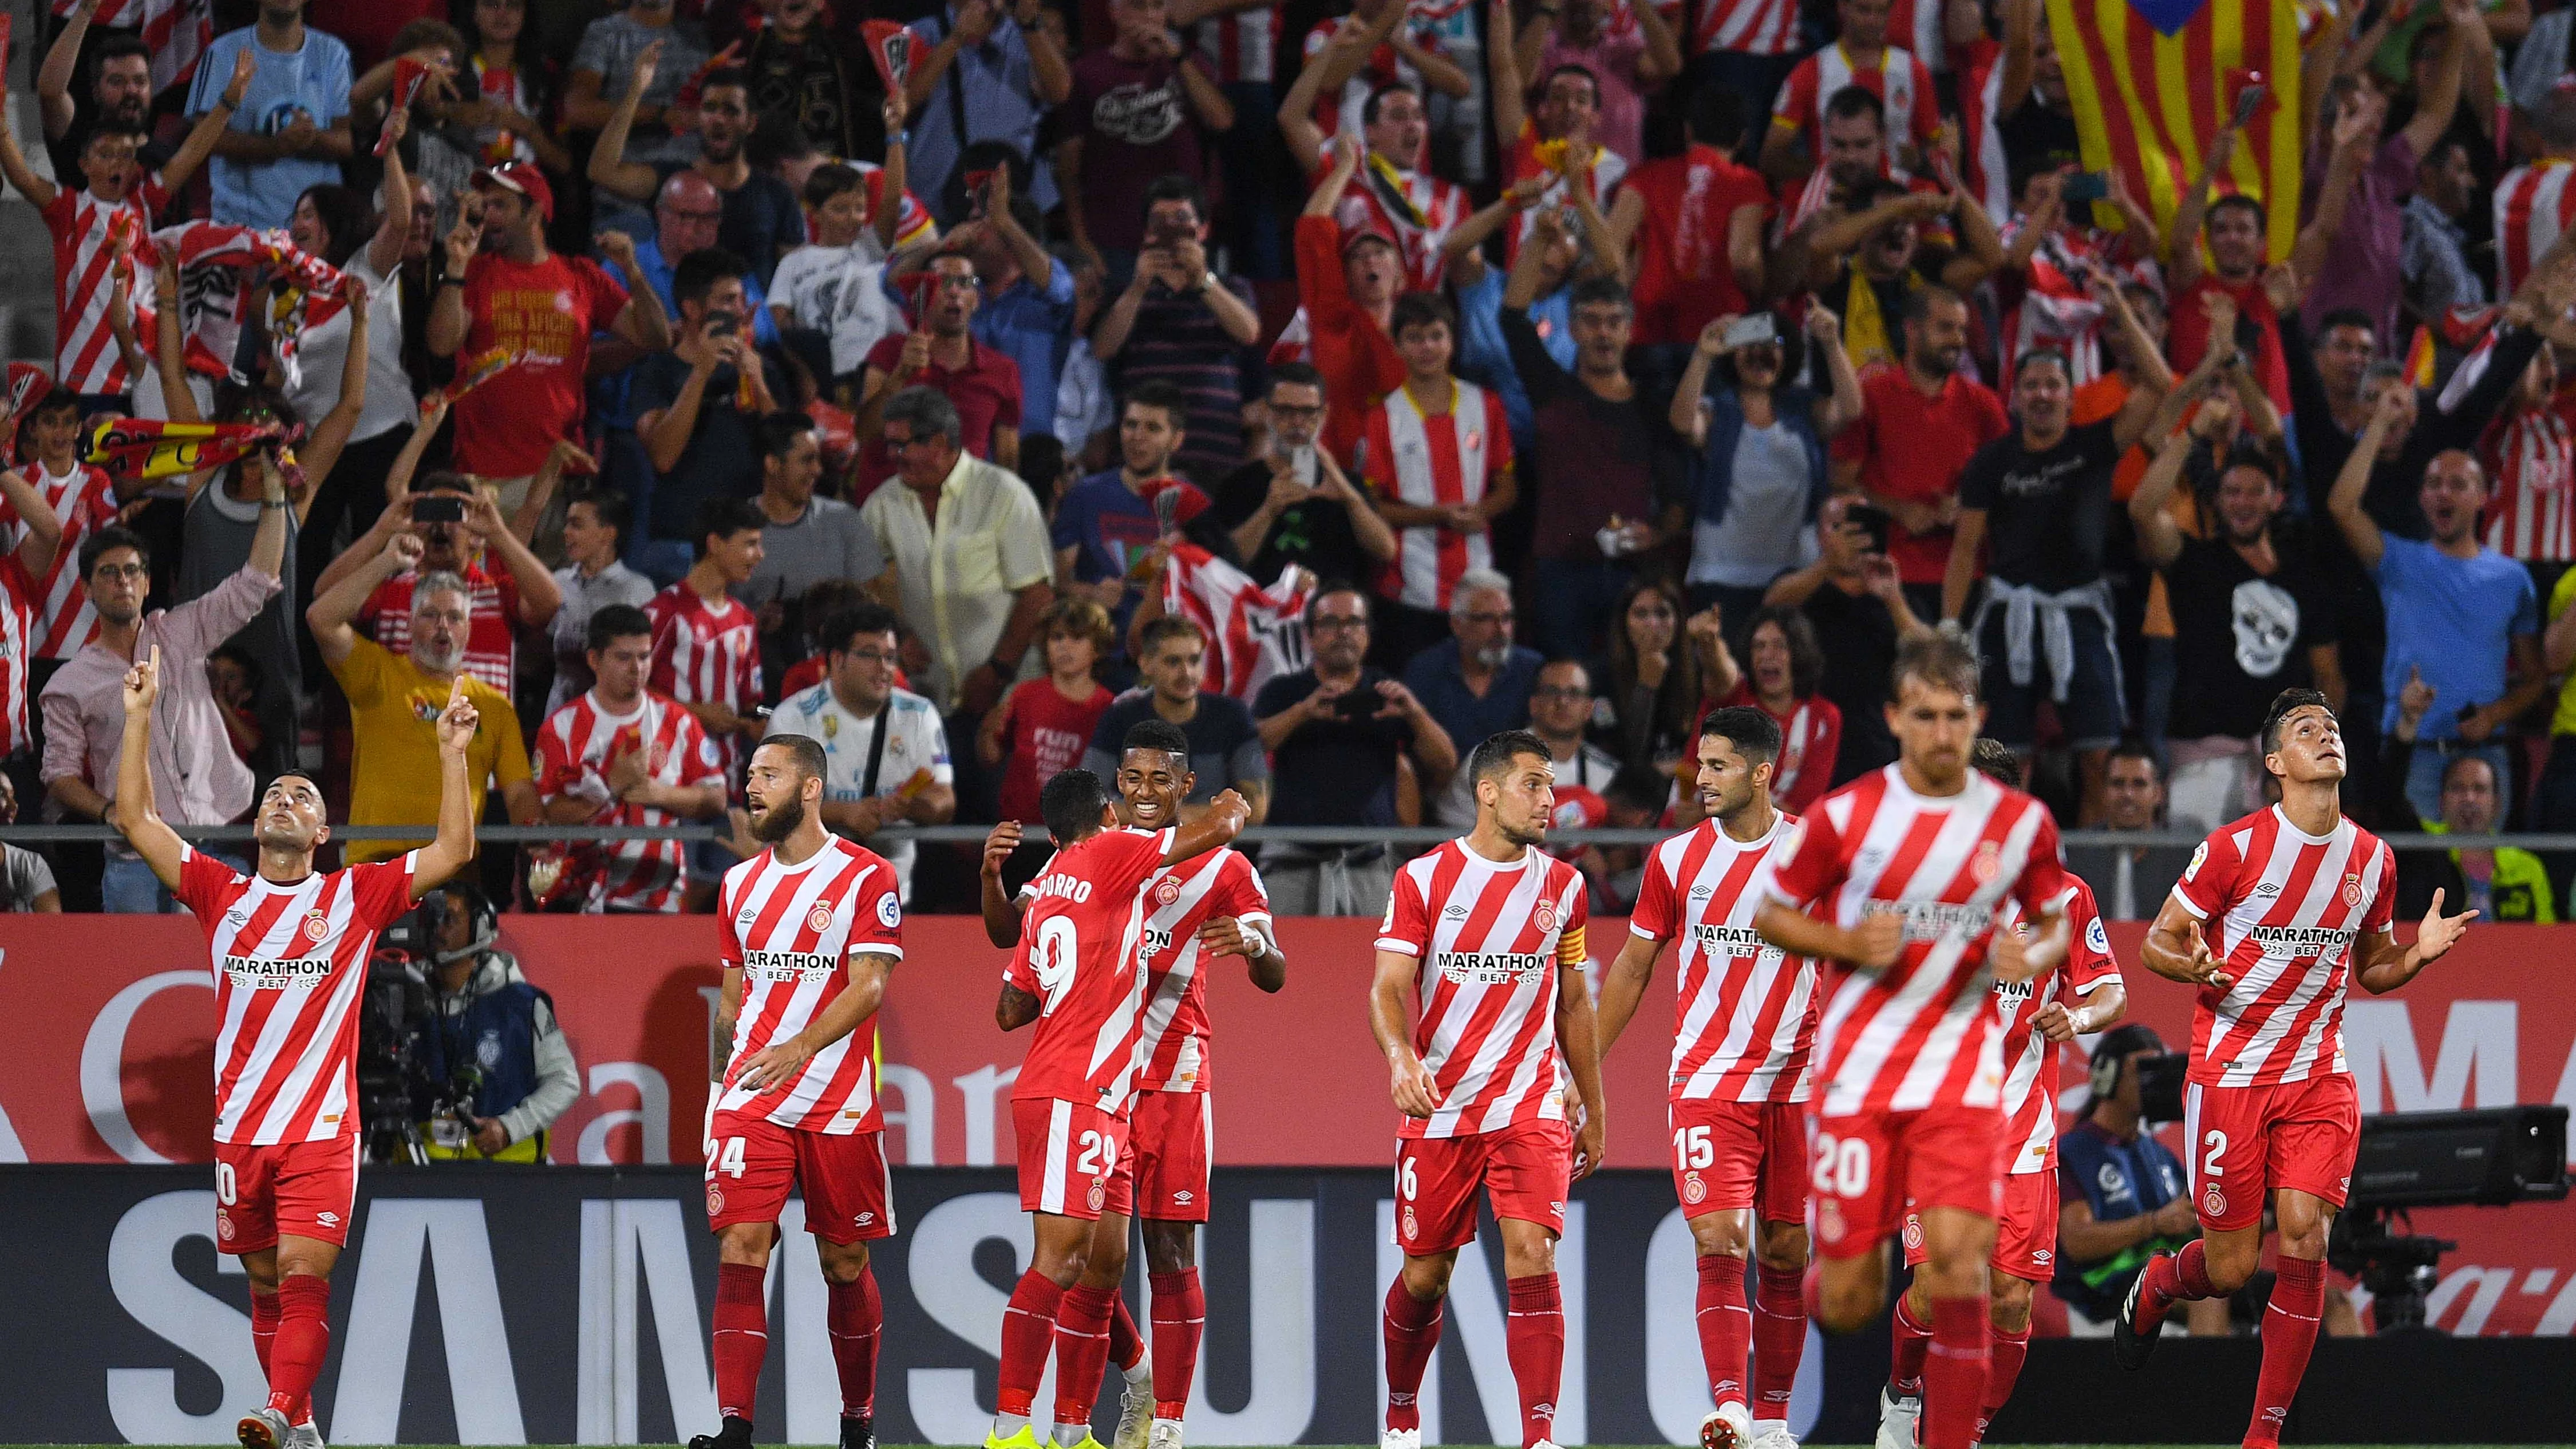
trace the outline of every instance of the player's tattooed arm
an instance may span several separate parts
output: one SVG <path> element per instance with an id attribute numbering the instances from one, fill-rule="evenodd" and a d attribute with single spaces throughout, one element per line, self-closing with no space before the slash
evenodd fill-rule
<path id="1" fill-rule="evenodd" d="M 995 1018 L 998 1026 L 1006 1032 L 1015 1030 L 1036 1020 L 1040 1014 L 1041 1002 L 1036 996 L 1006 981 L 1002 986 L 996 1007 Z"/>
<path id="2" fill-rule="evenodd" d="M 2196 986 L 2211 986 L 2223 991 L 2232 984 L 2233 976 L 2222 969 L 2224 962 L 2210 953 L 2200 922 L 2184 907 L 2178 894 L 2166 898 L 2141 946 L 2141 963 L 2158 976 Z"/>
<path id="3" fill-rule="evenodd" d="M 1375 971 L 1370 1002 L 1370 1027 L 1390 1067 L 1390 1094 L 1397 1109 L 1408 1117 L 1427 1119 L 1438 1110 L 1438 1086 L 1414 1049 L 1403 994 L 1418 980 L 1419 962 L 1403 953 L 1379 949 L 1375 954 Z"/>
<path id="4" fill-rule="evenodd" d="M 1601 1165 L 1606 1144 L 1606 1116 L 1594 1009 L 1586 982 L 1578 969 L 1560 969 L 1555 1021 L 1560 1048 L 1582 1108 L 1580 1123 L 1576 1126 L 1573 1179 L 1579 1181 Z"/>
<path id="5" fill-rule="evenodd" d="M 743 995 L 743 977 L 741 967 L 729 967 L 724 970 L 717 1010 L 711 1026 L 710 1049 L 710 1081 L 720 1083 L 726 1079 L 730 1065 L 740 1005 Z"/>
<path id="6" fill-rule="evenodd" d="M 2417 940 L 2410 946 L 2400 946 L 2385 926 L 2366 939 L 2359 979 L 2366 990 L 2379 995 L 2399 988 L 2454 947 L 2478 912 L 2474 908 L 2456 916 L 2443 916 L 2444 893 L 2437 888 L 2419 925 Z"/>
<path id="7" fill-rule="evenodd" d="M 756 1092 L 781 1085 L 796 1075 L 814 1055 L 846 1037 L 878 1010 L 894 958 L 882 952 L 857 952 L 847 959 L 848 984 L 805 1029 L 774 1043 L 745 1060 L 736 1084 Z"/>

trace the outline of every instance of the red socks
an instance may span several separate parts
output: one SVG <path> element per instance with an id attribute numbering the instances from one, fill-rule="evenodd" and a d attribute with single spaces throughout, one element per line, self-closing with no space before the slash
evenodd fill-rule
<path id="1" fill-rule="evenodd" d="M 256 1358 L 264 1377 L 270 1375 L 273 1345 L 279 1327 L 281 1312 L 278 1294 L 252 1291 L 250 1295 L 251 1328 Z"/>
<path id="2" fill-rule="evenodd" d="M 1785 1420 L 1807 1336 L 1807 1319 L 1803 1297 L 1805 1272 L 1756 1267 L 1757 1293 L 1753 1320 L 1752 1417 L 1762 1420 Z"/>
<path id="3" fill-rule="evenodd" d="M 300 1423 L 309 1413 L 311 1390 L 327 1355 L 330 1336 L 328 1323 L 329 1287 L 325 1278 L 299 1274 L 283 1278 L 275 1299 L 277 1323 L 269 1353 L 269 1407 L 282 1413 L 290 1424 Z"/>
<path id="4" fill-rule="evenodd" d="M 1923 1406 L 1917 1437 L 1922 1449 L 1970 1449 L 1979 1408 L 1983 1401 L 1989 1372 L 1988 1307 L 1981 1296 L 1933 1299 L 1931 1343 L 1923 1365 Z"/>
<path id="5" fill-rule="evenodd" d="M 1064 1292 L 1056 1317 L 1057 1395 L 1054 1422 L 1058 1424 L 1088 1424 L 1097 1400 L 1110 1348 L 1110 1322 L 1120 1294 L 1116 1288 L 1095 1288 L 1079 1284 Z"/>
<path id="6" fill-rule="evenodd" d="M 1558 1281 L 1553 1273 L 1510 1279 L 1506 1329 L 1507 1352 L 1518 1388 L 1522 1412 L 1524 1447 L 1551 1439 L 1557 1398 L 1560 1391 L 1565 1335 Z"/>
<path id="7" fill-rule="evenodd" d="M 1388 1290 L 1382 1319 L 1388 1401 L 1384 1426 L 1390 1430 L 1419 1430 L 1418 1393 L 1430 1356 L 1440 1337 L 1443 1300 L 1417 1301 L 1406 1291 L 1400 1274 Z M 1518 1338 L 1514 1338 L 1514 1364 L 1518 1367 Z"/>
<path id="8" fill-rule="evenodd" d="M 2251 1449 L 2277 1446 L 2285 1420 L 2318 1335 L 2324 1299 L 2325 1276 L 2323 1263 L 2282 1256 L 2275 1261 L 2276 1281 L 2261 1328 L 2262 1356 L 2253 1416 L 2243 1443 Z"/>
<path id="9" fill-rule="evenodd" d="M 2010 1399 L 2025 1360 L 2030 1337 L 2028 1325 L 2016 1333 L 2007 1333 L 2000 1329 L 1991 1329 L 1990 1366 L 1986 1390 L 1975 1423 L 1974 1436 L 1977 1443 L 1983 1443 L 1987 1427 L 1993 1418 Z"/>
<path id="10" fill-rule="evenodd" d="M 845 1284 L 827 1282 L 827 1325 L 842 1392 L 843 1418 L 872 1418 L 882 1314 L 879 1288 L 871 1270 L 864 1270 L 855 1281 Z"/>
<path id="11" fill-rule="evenodd" d="M 2207 1276 L 2204 1245 L 2196 1238 L 2175 1255 L 2155 1258 L 2145 1271 L 2136 1327 L 2140 1333 L 2149 1332 L 2162 1322 L 2175 1303 L 2219 1296 Z"/>
<path id="12" fill-rule="evenodd" d="M 711 1342 L 719 1416 L 752 1421 L 760 1370 L 766 1355 L 766 1269 L 742 1264 L 719 1263 Z"/>
<path id="13" fill-rule="evenodd" d="M 1113 1290 L 1112 1312 L 1108 1325 L 1108 1362 L 1114 1364 L 1123 1372 L 1134 1368 L 1143 1356 L 1145 1345 L 1123 1295 L 1123 1291 Z"/>
<path id="14" fill-rule="evenodd" d="M 1923 1391 L 1922 1376 L 1933 1329 L 1913 1316 L 1910 1294 L 1899 1294 L 1891 1325 L 1891 1367 L 1888 1388 L 1893 1397 L 1920 1399 Z"/>
<path id="15" fill-rule="evenodd" d="M 1174 1273 L 1150 1274 L 1150 1314 L 1153 1343 L 1153 1388 L 1156 1419 L 1179 1420 L 1184 1418 L 1202 1338 L 1205 1315 L 1205 1298 L 1196 1268 Z"/>
<path id="16" fill-rule="evenodd" d="M 1696 1322 L 1712 1396 L 1717 1404 L 1747 1403 L 1745 1383 L 1753 1324 L 1746 1302 L 1745 1262 L 1740 1258 L 1720 1254 L 1699 1256 Z"/>
<path id="17" fill-rule="evenodd" d="M 1058 1313 L 1066 1290 L 1032 1270 L 1019 1280 L 1006 1307 L 1001 1334 L 996 1410 L 1002 1415 L 1027 1420 L 1052 1347 Z"/>

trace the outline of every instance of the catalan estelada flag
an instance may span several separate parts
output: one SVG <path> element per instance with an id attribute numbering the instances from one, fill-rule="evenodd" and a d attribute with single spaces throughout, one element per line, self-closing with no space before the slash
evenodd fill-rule
<path id="1" fill-rule="evenodd" d="M 2287 258 L 2298 230 L 2302 156 L 2299 141 L 2300 25 L 2296 0 L 2048 0 L 2047 11 L 2075 115 L 2083 161 L 2088 169 L 2112 171 L 2165 228 L 2202 163 L 2204 142 L 2216 135 L 2252 77 L 2259 74 L 2270 89 L 2266 100 L 2241 135 L 2230 167 L 2215 183 L 2214 194 L 2234 192 L 2256 197 L 2266 205 L 2269 257 Z"/>

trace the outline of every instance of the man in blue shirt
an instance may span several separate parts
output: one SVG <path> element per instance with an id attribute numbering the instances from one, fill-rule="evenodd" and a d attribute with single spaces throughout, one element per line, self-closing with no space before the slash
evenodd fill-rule
<path id="1" fill-rule="evenodd" d="M 1515 613 L 1510 579 L 1491 569 L 1468 569 L 1452 589 L 1450 613 L 1451 636 L 1417 652 L 1406 666 L 1403 682 L 1452 740 L 1480 741 L 1495 733 L 1527 726 L 1530 698 L 1543 660 L 1538 651 L 1514 644 Z M 1435 823 L 1445 826 L 1473 826 L 1476 808 L 1471 774 L 1461 770 L 1432 802 Z"/>
<path id="2" fill-rule="evenodd" d="M 2058 1262 L 2051 1292 L 2086 1316 L 2102 1323 L 2115 1317 L 2131 1283 L 2156 1251 L 2174 1251 L 2195 1234 L 2195 1217 L 2182 1164 L 2144 1128 L 2138 1062 L 2164 1054 L 2164 1044 L 2150 1027 L 2130 1022 L 2101 1035 L 2091 1057 L 2091 1096 L 2085 1116 L 2058 1139 L 2060 1216 Z"/>
<path id="3" fill-rule="evenodd" d="M 312 185 L 341 182 L 339 164 L 353 155 L 349 116 L 351 62 L 346 46 L 336 37 L 305 27 L 304 0 L 262 0 L 255 25 L 217 36 L 200 60 L 187 105 L 192 121 L 213 110 L 232 74 L 235 56 L 247 48 L 257 65 L 250 87 L 216 146 L 210 174 L 212 220 L 268 230 L 287 227 L 301 194 Z"/>
<path id="4" fill-rule="evenodd" d="M 2550 684 L 2541 649 L 2538 598 L 2530 573 L 2521 563 L 2485 547 L 2478 534 L 2489 482 L 2479 462 L 2463 450 L 2438 451 L 2427 464 L 2416 499 L 2432 535 L 2424 540 L 2402 538 L 2382 528 L 2363 507 L 2373 462 L 2390 430 L 2412 421 L 2411 398 L 2404 388 L 2383 389 L 2372 416 L 2335 482 L 2328 510 L 2355 555 L 2377 583 L 2386 619 L 2387 641 L 2381 664 L 2382 731 L 2393 729 L 2402 688 L 2417 672 L 2445 703 L 2462 708 L 2423 720 L 2420 739 L 2436 747 L 2417 749 L 2405 791 L 2421 818 L 2440 819 L 2441 776 L 2448 758 L 2466 751 L 2489 759 L 2500 786 L 2511 777 L 2501 739 L 2506 727 L 2539 700 Z M 2498 818 L 2510 818 L 2510 801 L 2499 794 Z"/>
<path id="5" fill-rule="evenodd" d="M 949 237 L 949 248 L 969 255 L 982 282 L 984 299 L 971 324 L 976 339 L 1011 357 L 1020 370 L 1023 385 L 1021 430 L 1024 435 L 1052 433 L 1061 371 L 1072 340 L 1072 325 L 1077 309 L 1077 288 L 1070 268 L 1044 251 L 1035 238 L 1044 227 L 1036 205 L 1011 196 L 1007 168 L 1000 168 L 991 184 L 992 209 L 986 216 L 960 225 Z"/>
<path id="6" fill-rule="evenodd" d="M 982 141 L 1005 141 L 1024 159 L 1037 157 L 1037 124 L 1047 109 L 1063 102 L 1071 91 L 1071 73 L 1060 45 L 1037 22 L 1042 7 L 1034 0 L 1014 0 L 1006 7 L 995 0 L 953 0 L 938 13 L 911 24 L 916 43 L 906 90 L 911 119 L 908 159 L 913 186 L 943 227 L 964 220 L 972 209 L 957 173 L 966 147 Z M 1055 203 L 1051 177 L 1041 168 L 1031 189 L 1042 211 Z"/>

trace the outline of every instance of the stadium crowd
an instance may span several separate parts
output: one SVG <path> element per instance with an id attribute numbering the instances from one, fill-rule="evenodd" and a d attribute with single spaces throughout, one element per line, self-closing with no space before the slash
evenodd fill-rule
<path id="1" fill-rule="evenodd" d="M 425 828 L 437 817 L 436 717 L 460 675 L 481 714 L 470 761 L 491 821 L 572 826 L 725 823 L 765 730 L 825 742 L 829 828 L 863 842 L 898 824 L 1036 822 L 1040 785 L 1157 716 L 1188 736 L 1198 803 L 1232 788 L 1271 826 L 1471 825 L 1460 759 L 1493 732 L 1527 726 L 1553 751 L 1560 825 L 1688 823 L 1697 721 L 1713 707 L 1757 705 L 1785 736 L 1774 789 L 1791 812 L 1896 756 L 1880 711 L 1899 640 L 1955 629 L 1979 651 L 1990 723 L 2070 826 L 2205 831 L 2259 804 L 2258 725 L 2280 689 L 2315 686 L 2337 704 L 2354 756 L 2348 807 L 2380 831 L 2576 830 L 2576 129 L 2568 11 L 2525 0 L 2305 4 L 2294 113 L 2253 81 L 2166 216 L 2078 155 L 2078 103 L 2040 0 L 1358 1 L 1352 10 L 1238 0 L 632 2 L 215 0 L 209 38 L 118 29 L 82 0 L 43 39 L 35 137 L 0 131 L 0 168 L 53 234 L 54 365 L 12 376 L 0 507 L 0 820 L 107 818 L 130 661 L 164 659 L 152 764 L 160 814 L 181 827 L 235 822 L 278 769 L 321 769 L 336 822 Z M 525 909 L 704 910 L 726 847 L 633 840 L 484 852 L 485 889 Z M 123 846 L 9 847 L 1 882 L 17 908 L 168 910 L 168 894 Z M 2505 919 L 2554 919 L 2576 859 L 2468 849 L 2405 855 L 2408 883 Z M 1282 912 L 1377 914 L 1403 852 L 1365 842 L 1266 846 L 1260 864 Z M 106 445 L 113 419 L 280 427 L 196 472 Z M 2151 917 L 2183 862 L 2147 848 L 2075 853 L 2113 918 Z M 886 837 L 915 910 L 975 910 L 979 851 Z M 2295 139 L 2306 179 L 2294 219 L 2248 193 L 2250 129 Z M 1626 912 L 1644 852 L 1582 847 L 1594 909 Z M 347 860 L 386 859 L 417 841 L 357 840 Z"/>

